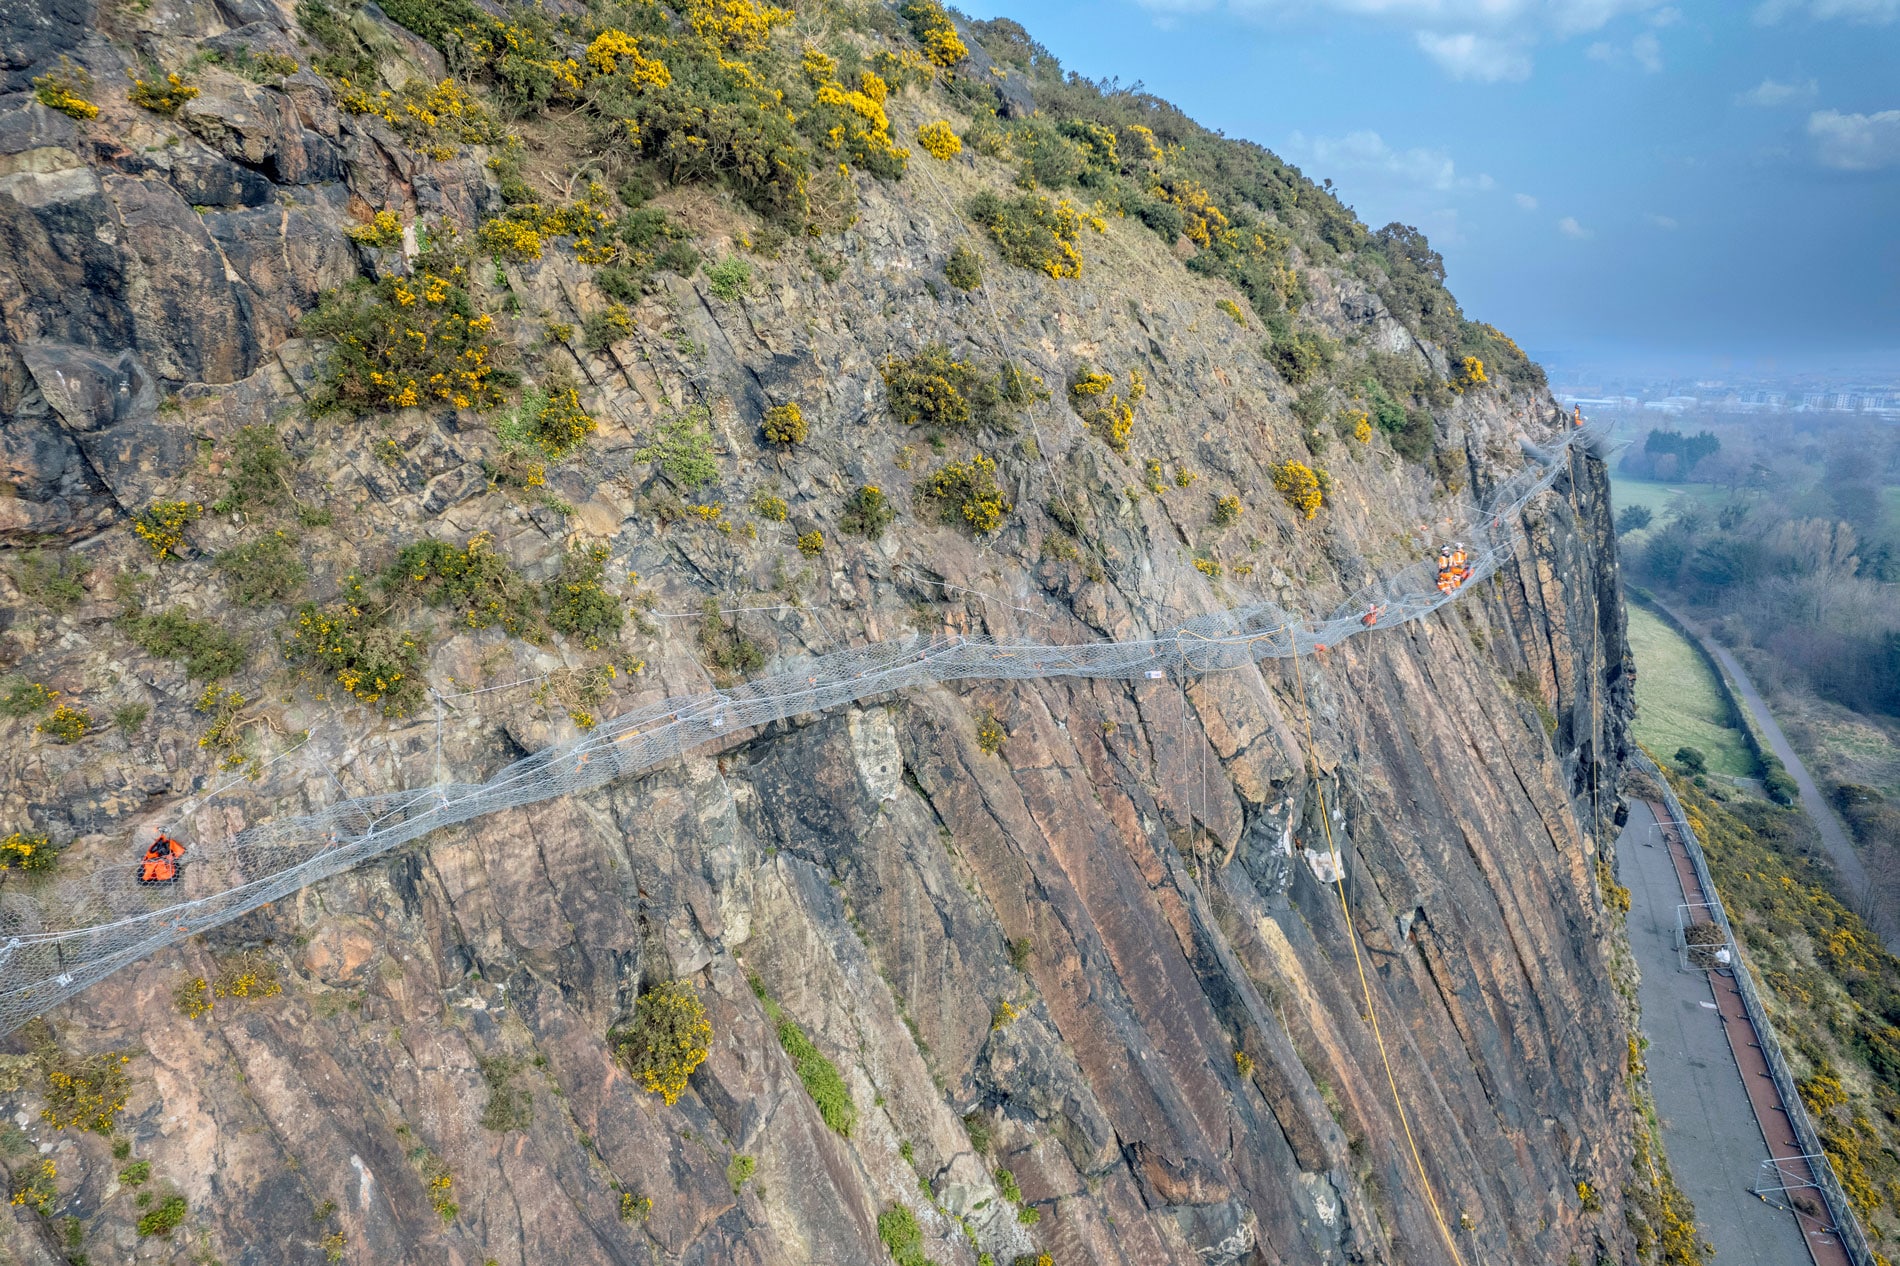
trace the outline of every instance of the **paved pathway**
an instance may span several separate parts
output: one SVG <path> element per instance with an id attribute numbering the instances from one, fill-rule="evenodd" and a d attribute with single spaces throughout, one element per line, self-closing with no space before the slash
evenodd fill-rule
<path id="1" fill-rule="evenodd" d="M 1651 1044 L 1645 1057 L 1662 1124 L 1663 1141 L 1678 1183 L 1695 1204 L 1701 1234 L 1717 1246 L 1716 1261 L 1725 1266 L 1804 1266 L 1810 1258 L 1794 1216 L 1759 1201 L 1750 1191 L 1768 1149 L 1726 1031 L 1730 1027 L 1706 974 L 1680 970 L 1676 944 L 1678 907 L 1685 901 L 1683 880 L 1648 804 L 1634 800 L 1617 851 L 1618 879 L 1632 891 L 1628 933 L 1642 975 L 1639 994 L 1644 1031 Z M 1691 873 L 1689 891 L 1701 898 Z M 1786 1124 L 1775 1126 L 1786 1137 Z"/>

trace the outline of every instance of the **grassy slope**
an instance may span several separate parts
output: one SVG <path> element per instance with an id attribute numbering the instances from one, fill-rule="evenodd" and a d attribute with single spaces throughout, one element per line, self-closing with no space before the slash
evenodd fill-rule
<path id="1" fill-rule="evenodd" d="M 1878 937 L 1831 894 L 1829 871 L 1804 816 L 1734 792 L 1722 792 L 1720 800 L 1680 779 L 1674 781 L 1707 852 L 1711 868 L 1803 1095 L 1857 1212 L 1877 1242 L 1900 1236 L 1900 1027 L 1900 962 L 1882 949 Z"/>
<path id="2" fill-rule="evenodd" d="M 1638 713 L 1634 728 L 1637 737 L 1658 759 L 1669 760 L 1682 745 L 1697 747 L 1708 759 L 1710 771 L 1727 775 L 1753 776 L 1754 762 L 1742 735 L 1729 724 L 1727 707 L 1706 664 L 1687 641 L 1655 615 L 1633 605 L 1628 608 L 1628 638 L 1638 666 L 1636 690 Z"/>

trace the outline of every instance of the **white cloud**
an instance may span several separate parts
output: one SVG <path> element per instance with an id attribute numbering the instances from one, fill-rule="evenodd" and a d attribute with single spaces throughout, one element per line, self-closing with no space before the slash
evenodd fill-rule
<path id="1" fill-rule="evenodd" d="M 1513 196 L 1516 203 L 1524 211 L 1535 211 L 1539 204 L 1537 197 L 1522 193 L 1518 193 Z"/>
<path id="2" fill-rule="evenodd" d="M 1800 14 L 1816 21 L 1840 19 L 1871 24 L 1885 24 L 1900 19 L 1900 0 L 1766 0 L 1754 10 L 1754 19 L 1758 24 L 1772 25 L 1792 15 Z"/>
<path id="3" fill-rule="evenodd" d="M 1634 37 L 1627 49 L 1609 41 L 1598 40 L 1585 47 L 1585 54 L 1589 59 L 1610 64 L 1620 64 L 1626 56 L 1648 73 L 1659 73 L 1663 68 L 1660 41 L 1653 33 L 1644 32 Z"/>
<path id="4" fill-rule="evenodd" d="M 1323 21 L 1329 18 L 1348 18 L 1409 32 L 1420 49 L 1454 78 L 1484 83 L 1522 81 L 1530 75 L 1538 46 L 1596 32 L 1620 18 L 1636 17 L 1659 29 L 1682 20 L 1680 9 L 1664 0 L 1136 0 L 1143 7 L 1165 19 L 1222 7 L 1241 17 L 1283 21 Z M 1810 0 L 1815 4 L 1888 3 L 1900 4 L 1900 0 Z"/>
<path id="5" fill-rule="evenodd" d="M 1529 77 L 1532 67 L 1532 58 L 1527 48 L 1522 44 L 1467 32 L 1443 35 L 1427 31 L 1420 31 L 1415 34 L 1417 45 L 1455 79 L 1482 82 L 1521 81 Z"/>
<path id="6" fill-rule="evenodd" d="M 1560 233 L 1575 240 L 1586 240 L 1594 236 L 1593 232 L 1583 226 L 1573 217 L 1566 216 L 1559 220 L 1557 226 Z"/>
<path id="7" fill-rule="evenodd" d="M 1674 231 L 1680 227 L 1679 222 L 1672 217 L 1649 212 L 1645 218 L 1652 226 L 1665 231 Z"/>
<path id="8" fill-rule="evenodd" d="M 1807 132 L 1815 147 L 1815 158 L 1821 165 L 1841 171 L 1864 172 L 1900 165 L 1900 109 L 1868 114 L 1845 114 L 1832 110 L 1813 112 L 1808 119 Z"/>
<path id="9" fill-rule="evenodd" d="M 1377 131 L 1361 130 L 1338 137 L 1307 137 L 1296 131 L 1290 140 L 1289 149 L 1310 159 L 1313 166 L 1329 170 L 1370 172 L 1379 174 L 1406 188 L 1444 192 L 1467 190 L 1487 191 L 1496 186 L 1489 174 L 1460 175 L 1450 154 L 1443 150 L 1419 147 L 1401 150 L 1391 147 Z"/>
<path id="10" fill-rule="evenodd" d="M 1745 106 L 1772 108 L 1796 102 L 1811 100 L 1818 94 L 1818 81 L 1811 78 L 1803 82 L 1796 81 L 1784 83 L 1770 78 L 1766 78 L 1754 88 L 1738 94 L 1734 99 L 1735 104 Z"/>

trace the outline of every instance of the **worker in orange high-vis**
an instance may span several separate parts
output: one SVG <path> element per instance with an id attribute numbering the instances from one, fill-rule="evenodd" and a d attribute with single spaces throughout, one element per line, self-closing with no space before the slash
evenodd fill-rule
<path id="1" fill-rule="evenodd" d="M 181 860 L 186 850 L 181 843 L 160 833 L 145 852 L 140 864 L 139 883 L 146 885 L 162 885 L 176 882 L 181 872 Z"/>

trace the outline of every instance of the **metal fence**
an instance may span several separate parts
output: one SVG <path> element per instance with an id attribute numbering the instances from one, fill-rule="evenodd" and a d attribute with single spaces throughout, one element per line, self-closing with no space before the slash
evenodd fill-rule
<path id="1" fill-rule="evenodd" d="M 1731 970 L 1739 994 L 1759 1040 L 1761 1050 L 1799 1146 L 1808 1155 L 1809 1169 L 1826 1203 L 1835 1231 L 1856 1266 L 1875 1266 L 1874 1255 L 1802 1099 L 1751 975 L 1738 954 Z M 1654 779 L 1676 824 L 1692 866 L 1709 901 L 1709 912 L 1733 945 L 1734 934 L 1701 845 L 1684 808 L 1660 768 L 1646 754 L 1637 749 L 1630 763 Z"/>
<path id="2" fill-rule="evenodd" d="M 1260 660 L 1318 653 L 1347 639 L 1425 617 L 1514 559 L 1522 511 L 1569 469 L 1572 447 L 1600 452 L 1601 432 L 1585 428 L 1567 432 L 1548 451 L 1525 445 L 1530 460 L 1500 483 L 1485 504 L 1468 506 L 1461 526 L 1471 575 L 1461 585 L 1444 583 L 1431 563 L 1416 563 L 1363 588 L 1320 619 L 1301 618 L 1264 601 L 1200 616 L 1145 638 L 1072 644 L 1000 643 L 984 637 L 899 638 L 840 651 L 725 691 L 669 698 L 603 721 L 587 734 L 516 761 L 482 784 L 446 784 L 344 800 L 306 814 L 263 822 L 226 838 L 193 838 L 185 823 L 166 828 L 191 846 L 176 883 L 153 886 L 138 882 L 137 842 L 121 858 L 93 858 L 34 883 L 5 885 L 0 900 L 0 1034 L 144 956 L 431 833 L 495 812 L 594 789 L 770 723 L 921 685 L 961 680 L 1066 677 L 1170 679 L 1252 665 Z"/>

